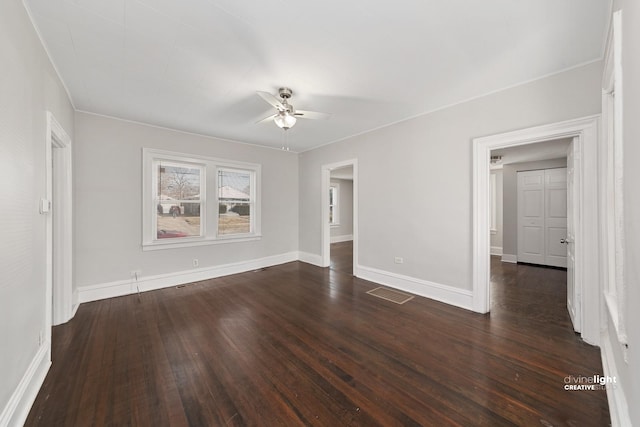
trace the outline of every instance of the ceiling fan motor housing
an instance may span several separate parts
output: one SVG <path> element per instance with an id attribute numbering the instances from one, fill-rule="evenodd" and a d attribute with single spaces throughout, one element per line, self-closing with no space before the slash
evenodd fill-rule
<path id="1" fill-rule="evenodd" d="M 291 89 L 284 87 L 279 89 L 279 96 L 283 99 L 285 100 L 290 99 L 293 93 Z"/>

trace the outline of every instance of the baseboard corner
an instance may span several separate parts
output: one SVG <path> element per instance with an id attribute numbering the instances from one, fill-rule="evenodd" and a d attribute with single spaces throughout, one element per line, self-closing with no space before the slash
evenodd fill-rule
<path id="1" fill-rule="evenodd" d="M 501 261 L 504 262 L 512 263 L 516 263 L 518 262 L 517 257 L 517 255 L 507 254 L 502 254 L 502 256 Z"/>
<path id="2" fill-rule="evenodd" d="M 39 348 L 18 385 L 11 396 L 7 404 L 0 414 L 0 427 L 20 426 L 24 424 L 51 365 L 50 348 L 50 342 L 45 342 Z"/>
<path id="3" fill-rule="evenodd" d="M 490 255 L 501 256 L 503 255 L 503 248 L 500 246 L 491 246 L 490 249 Z"/>
<path id="4" fill-rule="evenodd" d="M 323 267 L 322 262 L 322 257 L 319 255 L 306 252 L 302 251 L 298 251 L 298 260 L 306 263 L 320 267 Z"/>

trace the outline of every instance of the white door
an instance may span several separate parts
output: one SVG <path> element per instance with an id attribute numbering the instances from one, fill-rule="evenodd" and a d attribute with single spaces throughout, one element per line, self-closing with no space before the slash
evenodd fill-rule
<path id="1" fill-rule="evenodd" d="M 566 246 L 563 242 L 566 237 L 567 217 L 567 169 L 563 168 L 518 172 L 518 237 L 518 261 L 543 265 L 566 267 Z"/>
<path id="2" fill-rule="evenodd" d="M 575 218 L 577 202 L 576 196 L 579 192 L 579 187 L 580 183 L 574 169 L 574 165 L 577 153 L 574 151 L 577 146 L 573 141 L 568 148 L 567 157 L 567 230 L 566 238 L 561 242 L 566 246 L 567 288 L 567 307 L 575 332 L 581 332 L 581 319 L 580 296 L 577 291 L 575 270 Z"/>
<path id="3" fill-rule="evenodd" d="M 545 265 L 560 267 L 567 267 L 567 249 L 565 244 L 561 242 L 567 237 L 567 168 L 560 168 L 558 169 L 550 169 L 544 171 L 545 187 L 545 238 L 546 242 Z"/>
<path id="4" fill-rule="evenodd" d="M 544 199 L 544 170 L 517 172 L 518 200 L 518 253 L 517 258 L 519 262 L 523 262 L 541 264 L 545 264 L 545 237 L 544 224 L 545 220 Z"/>

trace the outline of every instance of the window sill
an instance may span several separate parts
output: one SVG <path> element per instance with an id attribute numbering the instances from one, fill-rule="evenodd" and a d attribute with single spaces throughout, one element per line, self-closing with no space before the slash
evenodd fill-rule
<path id="1" fill-rule="evenodd" d="M 147 242 L 142 244 L 143 251 L 150 251 L 179 248 L 222 244 L 237 243 L 261 240 L 261 234 L 250 234 L 252 235 L 234 236 L 226 236 L 215 238 L 196 238 L 187 240 L 183 239 L 177 239 L 165 242 L 166 241 Z"/>

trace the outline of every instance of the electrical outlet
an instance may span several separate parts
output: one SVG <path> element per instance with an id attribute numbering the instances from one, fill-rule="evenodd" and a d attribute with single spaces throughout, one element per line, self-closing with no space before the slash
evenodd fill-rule
<path id="1" fill-rule="evenodd" d="M 193 263 L 192 261 L 193 267 L 198 267 L 199 265 L 199 260 L 197 259 L 193 259 Z"/>
<path id="2" fill-rule="evenodd" d="M 398 264 L 403 264 L 404 262 L 403 258 L 401 257 L 395 257 L 394 260 L 395 263 Z"/>
<path id="3" fill-rule="evenodd" d="M 141 275 L 141 270 L 132 270 L 130 274 L 132 280 L 136 281 L 136 282 L 140 279 Z"/>

